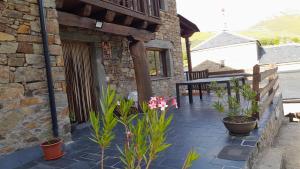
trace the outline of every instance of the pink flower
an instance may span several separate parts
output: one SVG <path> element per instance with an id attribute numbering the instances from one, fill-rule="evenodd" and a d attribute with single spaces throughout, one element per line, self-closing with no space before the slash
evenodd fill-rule
<path id="1" fill-rule="evenodd" d="M 150 109 L 156 109 L 157 108 L 157 104 L 156 101 L 149 101 L 148 107 L 149 105 Z"/>
<path id="2" fill-rule="evenodd" d="M 150 109 L 156 109 L 157 107 L 157 97 L 151 97 L 150 101 L 148 103 L 149 108 L 150 106 Z"/>
<path id="3" fill-rule="evenodd" d="M 168 106 L 166 101 L 164 99 L 160 99 L 159 104 L 158 102 L 158 107 L 162 110 L 160 111 L 165 111 L 165 110 Z"/>
<path id="4" fill-rule="evenodd" d="M 129 130 L 126 134 L 129 139 L 133 134 L 132 134 Z"/>
<path id="5" fill-rule="evenodd" d="M 176 107 L 177 108 L 178 108 L 177 101 L 174 97 L 171 101 L 171 105 Z"/>
<path id="6" fill-rule="evenodd" d="M 159 98 L 157 97 L 151 97 L 150 101 L 148 102 L 157 102 Z"/>

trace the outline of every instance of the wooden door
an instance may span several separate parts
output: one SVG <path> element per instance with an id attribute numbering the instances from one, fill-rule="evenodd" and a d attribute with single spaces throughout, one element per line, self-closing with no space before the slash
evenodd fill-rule
<path id="1" fill-rule="evenodd" d="M 80 123 L 87 121 L 89 116 L 89 112 L 93 110 L 96 111 L 98 110 L 98 99 L 97 92 L 95 92 L 94 72 L 92 71 L 91 54 L 89 46 L 87 43 L 76 42 L 70 41 L 64 41 L 62 44 L 64 61 L 65 63 L 66 81 L 67 89 L 67 93 L 69 105 L 69 111 L 74 113 L 76 121 Z"/>

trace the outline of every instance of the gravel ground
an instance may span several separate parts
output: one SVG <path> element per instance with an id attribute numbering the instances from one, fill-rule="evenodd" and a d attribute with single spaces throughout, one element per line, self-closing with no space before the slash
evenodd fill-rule
<path id="1" fill-rule="evenodd" d="M 290 123 L 286 120 L 283 124 L 275 141 L 275 147 L 280 148 L 283 152 L 285 165 L 286 169 L 300 169 L 300 123 Z"/>

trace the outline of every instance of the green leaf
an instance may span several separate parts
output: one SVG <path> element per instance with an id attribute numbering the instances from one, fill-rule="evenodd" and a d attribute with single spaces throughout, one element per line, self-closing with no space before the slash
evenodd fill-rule
<path id="1" fill-rule="evenodd" d="M 191 167 L 193 162 L 199 159 L 200 157 L 200 156 L 193 148 L 188 154 L 184 163 L 182 169 L 187 169 Z"/>

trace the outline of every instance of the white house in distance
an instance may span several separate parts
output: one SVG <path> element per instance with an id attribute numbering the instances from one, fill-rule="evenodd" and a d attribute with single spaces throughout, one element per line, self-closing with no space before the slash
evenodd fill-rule
<path id="1" fill-rule="evenodd" d="M 300 113 L 300 89 L 299 91 L 300 85 L 300 44 L 284 44 L 284 45 L 264 47 L 262 51 L 262 56 L 259 62 L 260 65 L 271 64 L 275 64 L 278 66 L 279 78 L 279 82 L 280 88 L 282 92 L 284 104 L 284 110 L 285 114 L 294 113 Z"/>
<path id="2" fill-rule="evenodd" d="M 201 43 L 192 49 L 191 58 L 192 63 L 193 71 L 208 69 L 210 71 L 221 71 L 237 69 L 250 69 L 256 64 L 257 64 L 260 57 L 260 51 L 261 45 L 258 40 L 247 37 L 233 33 L 224 31 L 217 34 L 211 38 Z"/>

